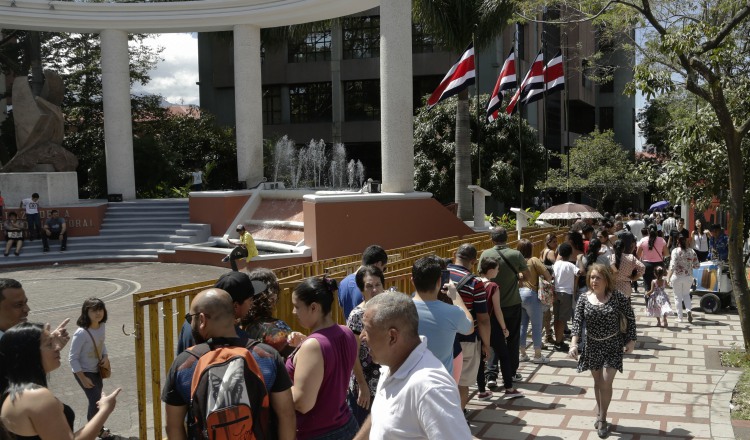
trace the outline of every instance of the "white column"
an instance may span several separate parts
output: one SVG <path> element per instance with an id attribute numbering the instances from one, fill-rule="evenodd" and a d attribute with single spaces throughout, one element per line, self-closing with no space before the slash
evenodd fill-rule
<path id="1" fill-rule="evenodd" d="M 413 90 L 412 67 L 411 0 L 382 0 L 380 8 L 380 23 L 381 29 L 380 54 L 381 132 L 382 177 L 382 191 L 387 192 L 412 192 L 414 188 L 413 106 L 412 98 Z"/>
<path id="2" fill-rule="evenodd" d="M 234 26 L 234 82 L 237 146 L 238 180 L 246 182 L 248 188 L 254 187 L 263 180 L 263 130 L 262 107 L 261 65 L 260 50 L 260 28 L 252 25 L 244 24 Z"/>
<path id="3" fill-rule="evenodd" d="M 136 199 L 134 167 L 130 91 L 129 57 L 128 46 L 128 35 L 125 31 L 107 29 L 100 33 L 101 45 L 102 81 L 107 181 L 107 190 L 109 194 L 122 194 L 123 199 Z"/>

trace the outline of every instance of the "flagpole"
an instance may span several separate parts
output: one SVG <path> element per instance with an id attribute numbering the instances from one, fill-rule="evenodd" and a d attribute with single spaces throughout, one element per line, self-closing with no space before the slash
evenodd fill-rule
<path id="1" fill-rule="evenodd" d="M 569 182 L 570 178 L 570 140 L 569 117 L 569 91 L 568 93 L 569 85 L 568 78 L 565 77 L 566 86 L 564 90 L 565 96 L 565 109 L 564 113 L 565 117 L 566 137 L 567 168 L 566 177 L 566 193 L 567 201 L 571 202 L 570 186 Z M 567 65 L 569 57 L 568 40 L 567 30 L 563 33 L 565 41 L 564 71 L 564 75 L 567 75 L 569 70 Z"/>
<path id="2" fill-rule="evenodd" d="M 543 146 L 545 150 L 545 158 L 546 162 L 545 175 L 545 191 L 547 188 L 548 182 L 549 160 L 548 148 L 547 143 L 548 137 L 546 112 L 547 108 L 547 79 L 545 74 L 544 78 L 544 82 L 542 106 L 543 130 Z M 546 32 L 543 27 L 542 34 L 542 49 L 545 61 L 547 59 L 546 38 Z M 546 20 L 546 9 L 543 13 L 543 20 Z"/>
<path id="3" fill-rule="evenodd" d="M 523 209 L 524 183 L 522 148 L 522 132 L 521 128 L 522 118 L 521 114 L 522 110 L 522 96 L 519 96 L 519 99 L 517 103 L 518 109 L 518 125 L 519 147 L 519 155 L 520 185 L 520 191 L 521 195 L 520 200 L 520 208 Z M 516 26 L 514 38 L 515 42 L 514 46 L 516 66 L 516 70 L 517 74 L 521 72 L 520 65 L 519 43 L 518 39 L 520 32 L 520 23 L 516 22 Z M 523 84 L 519 83 L 519 89 Z"/>
<path id="4" fill-rule="evenodd" d="M 481 144 L 482 126 L 480 102 L 479 85 L 479 79 L 478 75 L 479 71 L 479 58 L 474 34 L 472 34 L 472 43 L 474 48 L 475 76 L 476 107 L 477 117 L 477 135 L 478 177 L 476 183 L 478 186 L 482 186 L 482 172 L 481 168 L 482 164 L 481 157 Z"/>

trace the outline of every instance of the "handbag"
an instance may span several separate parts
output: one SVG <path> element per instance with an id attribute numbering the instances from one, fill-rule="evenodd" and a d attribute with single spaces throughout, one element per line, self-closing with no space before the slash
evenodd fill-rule
<path id="1" fill-rule="evenodd" d="M 92 341 L 96 355 L 97 359 L 99 359 L 98 367 L 98 371 L 100 375 L 103 379 L 111 377 L 111 365 L 102 365 L 101 362 L 103 358 L 99 353 L 97 346 L 92 334 L 86 328 L 86 331 L 89 335 Z"/>
<path id="2" fill-rule="evenodd" d="M 625 334 L 627 333 L 628 325 L 628 320 L 626 315 L 622 310 L 622 306 L 620 301 L 618 298 L 618 309 L 619 323 L 620 333 Z"/>
<path id="3" fill-rule="evenodd" d="M 554 281 L 550 282 L 540 276 L 539 281 L 538 297 L 541 303 L 546 306 L 552 306 L 554 302 Z"/>

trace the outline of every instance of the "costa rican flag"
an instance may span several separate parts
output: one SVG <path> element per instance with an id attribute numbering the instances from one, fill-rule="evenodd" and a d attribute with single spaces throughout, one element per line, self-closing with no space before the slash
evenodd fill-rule
<path id="1" fill-rule="evenodd" d="M 556 92 L 565 89 L 565 80 L 563 68 L 563 58 L 561 52 L 558 52 L 553 59 L 548 62 L 544 73 L 545 85 L 547 93 Z"/>
<path id="2" fill-rule="evenodd" d="M 448 98 L 457 94 L 471 85 L 475 83 L 475 63 L 473 42 L 471 43 L 457 62 L 452 67 L 429 98 L 427 102 L 428 108 L 432 107 L 436 104 Z"/>
<path id="3" fill-rule="evenodd" d="M 512 49 L 504 63 L 490 99 L 487 110 L 487 119 L 491 122 L 497 119 L 499 111 L 502 105 L 502 97 L 506 91 L 517 87 L 515 59 L 514 51 Z"/>
<path id="4" fill-rule="evenodd" d="M 506 108 L 506 113 L 511 114 L 515 112 L 517 103 L 520 99 L 521 104 L 527 104 L 534 101 L 542 96 L 544 85 L 544 61 L 542 51 L 539 51 L 530 69 L 526 75 L 521 85 L 512 98 L 510 103 Z M 540 97 L 534 98 L 537 94 Z"/>

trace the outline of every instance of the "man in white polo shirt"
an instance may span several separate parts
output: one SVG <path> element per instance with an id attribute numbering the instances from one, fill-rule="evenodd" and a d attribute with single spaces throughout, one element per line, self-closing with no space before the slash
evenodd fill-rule
<path id="1" fill-rule="evenodd" d="M 360 335 L 362 342 L 367 342 L 373 361 L 381 365 L 381 373 L 370 415 L 354 439 L 359 440 L 441 439 L 464 440 L 473 438 L 465 421 L 456 383 L 441 363 L 427 347 L 426 340 L 418 334 L 419 319 L 415 305 L 408 296 L 397 292 L 384 292 L 366 302 L 363 318 L 364 329 Z"/>

